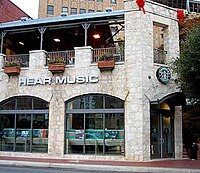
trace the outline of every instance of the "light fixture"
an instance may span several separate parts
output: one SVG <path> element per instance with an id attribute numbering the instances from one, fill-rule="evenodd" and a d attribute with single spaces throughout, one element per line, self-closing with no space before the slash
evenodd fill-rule
<path id="1" fill-rule="evenodd" d="M 60 42 L 60 39 L 56 38 L 54 38 L 55 43 L 56 42 Z"/>
<path id="2" fill-rule="evenodd" d="M 99 34 L 95 34 L 92 36 L 96 39 L 99 39 L 100 37 L 100 35 Z"/>
<path id="3" fill-rule="evenodd" d="M 20 41 L 19 44 L 24 45 L 24 43 Z"/>

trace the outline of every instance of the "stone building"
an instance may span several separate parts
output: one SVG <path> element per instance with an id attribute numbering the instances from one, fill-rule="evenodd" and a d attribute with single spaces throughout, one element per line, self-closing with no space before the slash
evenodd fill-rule
<path id="1" fill-rule="evenodd" d="M 146 14 L 139 10 L 134 1 L 125 1 L 125 10 L 119 11 L 95 13 L 47 18 L 3 23 L 0 28 L 2 35 L 0 63 L 0 156 L 42 157 L 55 158 L 120 160 L 144 161 L 154 159 L 171 158 L 182 159 L 182 106 L 184 102 L 184 97 L 174 82 L 176 77 L 169 65 L 179 56 L 179 33 L 175 9 L 147 0 L 145 6 Z M 12 50 L 15 55 L 5 55 L 6 49 Z"/>
<path id="2" fill-rule="evenodd" d="M 40 0 L 39 3 L 39 10 L 38 14 L 39 18 L 50 17 L 55 16 L 59 16 L 63 13 L 74 14 L 79 14 L 86 13 L 99 12 L 106 11 L 106 9 L 119 10 L 125 9 L 124 8 L 124 1 L 122 0 L 77 0 L 73 1 L 69 0 L 59 0 L 55 1 L 51 0 Z M 197 0 L 152 0 L 154 1 L 173 8 L 187 10 L 187 12 L 192 12 L 192 16 L 193 15 L 200 12 L 200 2 Z"/>
<path id="3" fill-rule="evenodd" d="M 77 0 L 73 1 L 63 0 L 55 0 L 57 1 L 49 0 L 40 0 L 39 3 L 39 12 L 38 14 L 39 18 L 49 17 L 56 16 L 60 16 L 62 12 L 63 13 L 74 14 L 79 14 L 97 12 L 102 12 L 106 10 L 106 8 L 110 8 L 113 10 L 122 10 L 124 7 L 124 1 L 122 0 Z"/>

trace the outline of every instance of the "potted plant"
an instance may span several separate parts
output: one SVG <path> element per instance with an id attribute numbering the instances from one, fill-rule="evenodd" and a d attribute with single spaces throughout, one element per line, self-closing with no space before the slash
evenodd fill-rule
<path id="1" fill-rule="evenodd" d="M 49 71 L 54 72 L 52 73 L 64 72 L 65 68 L 65 62 L 63 58 L 61 57 L 53 57 L 55 58 L 51 58 L 49 61 L 48 68 Z"/>
<path id="2" fill-rule="evenodd" d="M 9 76 L 14 75 L 19 75 L 20 73 L 20 64 L 14 61 L 9 61 L 5 63 L 4 69 L 4 73 L 8 74 Z"/>
<path id="3" fill-rule="evenodd" d="M 113 70 L 115 67 L 115 61 L 111 54 L 107 53 L 108 52 L 103 52 L 103 53 L 99 55 L 97 63 L 98 63 L 98 67 L 101 71 L 106 70 Z"/>

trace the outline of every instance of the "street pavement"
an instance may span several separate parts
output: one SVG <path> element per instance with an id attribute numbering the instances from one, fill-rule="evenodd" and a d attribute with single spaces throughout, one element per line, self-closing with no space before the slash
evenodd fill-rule
<path id="1" fill-rule="evenodd" d="M 94 171 L 94 172 L 98 171 L 109 172 L 109 171 L 114 172 L 140 172 L 163 173 L 200 173 L 200 160 L 195 160 L 185 159 L 177 160 L 173 159 L 167 160 L 154 160 L 142 162 L 123 161 L 119 161 L 89 160 L 81 160 L 63 159 L 59 159 L 37 158 L 14 157 L 4 156 L 0 156 L 0 165 L 3 166 L 23 166 L 45 168 L 55 168 L 64 169 L 81 170 Z"/>
<path id="2" fill-rule="evenodd" d="M 15 167 L 17 166 L 12 167 L 4 166 L 0 166 L 0 173 L 95 173 L 93 172 L 98 173 L 119 173 L 121 172 L 117 172 L 99 171 L 85 170 L 75 169 L 68 169 L 52 168 L 47 168 L 25 167 Z"/>

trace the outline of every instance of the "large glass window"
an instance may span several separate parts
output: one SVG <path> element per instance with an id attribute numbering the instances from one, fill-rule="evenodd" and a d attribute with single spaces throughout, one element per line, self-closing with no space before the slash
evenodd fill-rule
<path id="1" fill-rule="evenodd" d="M 98 94 L 92 95 L 86 95 L 77 97 L 67 102 L 66 103 L 66 154 L 94 154 L 103 155 L 107 154 L 120 155 L 124 155 L 124 101 L 117 98 L 111 96 Z"/>
<path id="2" fill-rule="evenodd" d="M 48 124 L 49 120 L 48 111 L 48 103 L 45 101 L 38 98 L 32 97 L 15 97 L 6 100 L 0 103 L 0 151 L 8 151 L 31 152 L 48 152 Z"/>

